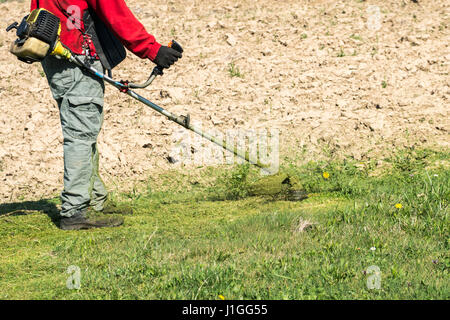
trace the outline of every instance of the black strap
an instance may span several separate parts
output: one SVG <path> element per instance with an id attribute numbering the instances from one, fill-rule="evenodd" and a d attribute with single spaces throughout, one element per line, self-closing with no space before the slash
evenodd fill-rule
<path id="1" fill-rule="evenodd" d="M 125 59 L 126 55 L 126 51 L 123 45 L 95 13 L 90 7 L 85 13 L 83 19 L 85 27 L 85 34 L 90 35 L 97 53 L 104 68 L 108 70 L 111 70 Z"/>
<path id="2" fill-rule="evenodd" d="M 39 0 L 35 1 L 37 2 L 37 8 L 39 8 L 40 7 L 39 2 Z"/>

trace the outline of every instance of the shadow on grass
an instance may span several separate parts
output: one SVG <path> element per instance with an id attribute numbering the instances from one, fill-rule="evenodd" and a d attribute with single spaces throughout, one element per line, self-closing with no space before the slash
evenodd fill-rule
<path id="1" fill-rule="evenodd" d="M 10 203 L 0 204 L 0 218 L 4 216 L 13 216 L 26 215 L 38 212 L 42 212 L 46 214 L 51 218 L 52 222 L 59 226 L 59 219 L 60 221 L 59 210 L 55 204 L 51 200 L 44 199 L 37 201 L 30 201 Z"/>

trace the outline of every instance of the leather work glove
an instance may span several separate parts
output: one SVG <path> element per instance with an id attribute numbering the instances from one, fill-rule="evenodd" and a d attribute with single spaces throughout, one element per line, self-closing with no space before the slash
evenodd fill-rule
<path id="1" fill-rule="evenodd" d="M 157 65 L 163 68 L 168 68 L 175 63 L 178 59 L 182 57 L 181 53 L 167 46 L 161 46 L 161 47 L 158 52 L 156 57 L 153 62 Z"/>

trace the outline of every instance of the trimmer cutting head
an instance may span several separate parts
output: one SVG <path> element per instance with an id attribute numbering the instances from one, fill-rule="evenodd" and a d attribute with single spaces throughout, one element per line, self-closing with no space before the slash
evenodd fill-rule
<path id="1" fill-rule="evenodd" d="M 278 199 L 292 201 L 300 201 L 308 198 L 307 194 L 303 187 L 297 178 L 291 177 L 285 173 L 278 173 L 278 174 L 267 176 L 259 180 L 250 186 L 250 195 L 255 196 L 269 196 Z"/>

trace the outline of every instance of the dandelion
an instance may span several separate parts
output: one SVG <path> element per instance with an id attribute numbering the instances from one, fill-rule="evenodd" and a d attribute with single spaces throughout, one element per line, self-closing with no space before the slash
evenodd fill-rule
<path id="1" fill-rule="evenodd" d="M 323 178 L 328 179 L 329 179 L 330 175 L 328 172 L 323 172 Z"/>
<path id="2" fill-rule="evenodd" d="M 225 297 L 222 295 L 217 296 L 222 300 L 225 300 Z"/>
<path id="3" fill-rule="evenodd" d="M 395 208 L 400 209 L 403 207 L 401 203 L 397 203 L 396 205 L 395 203 Z"/>
<path id="4" fill-rule="evenodd" d="M 375 251 L 376 249 L 376 247 L 371 247 L 370 249 L 371 251 Z"/>

